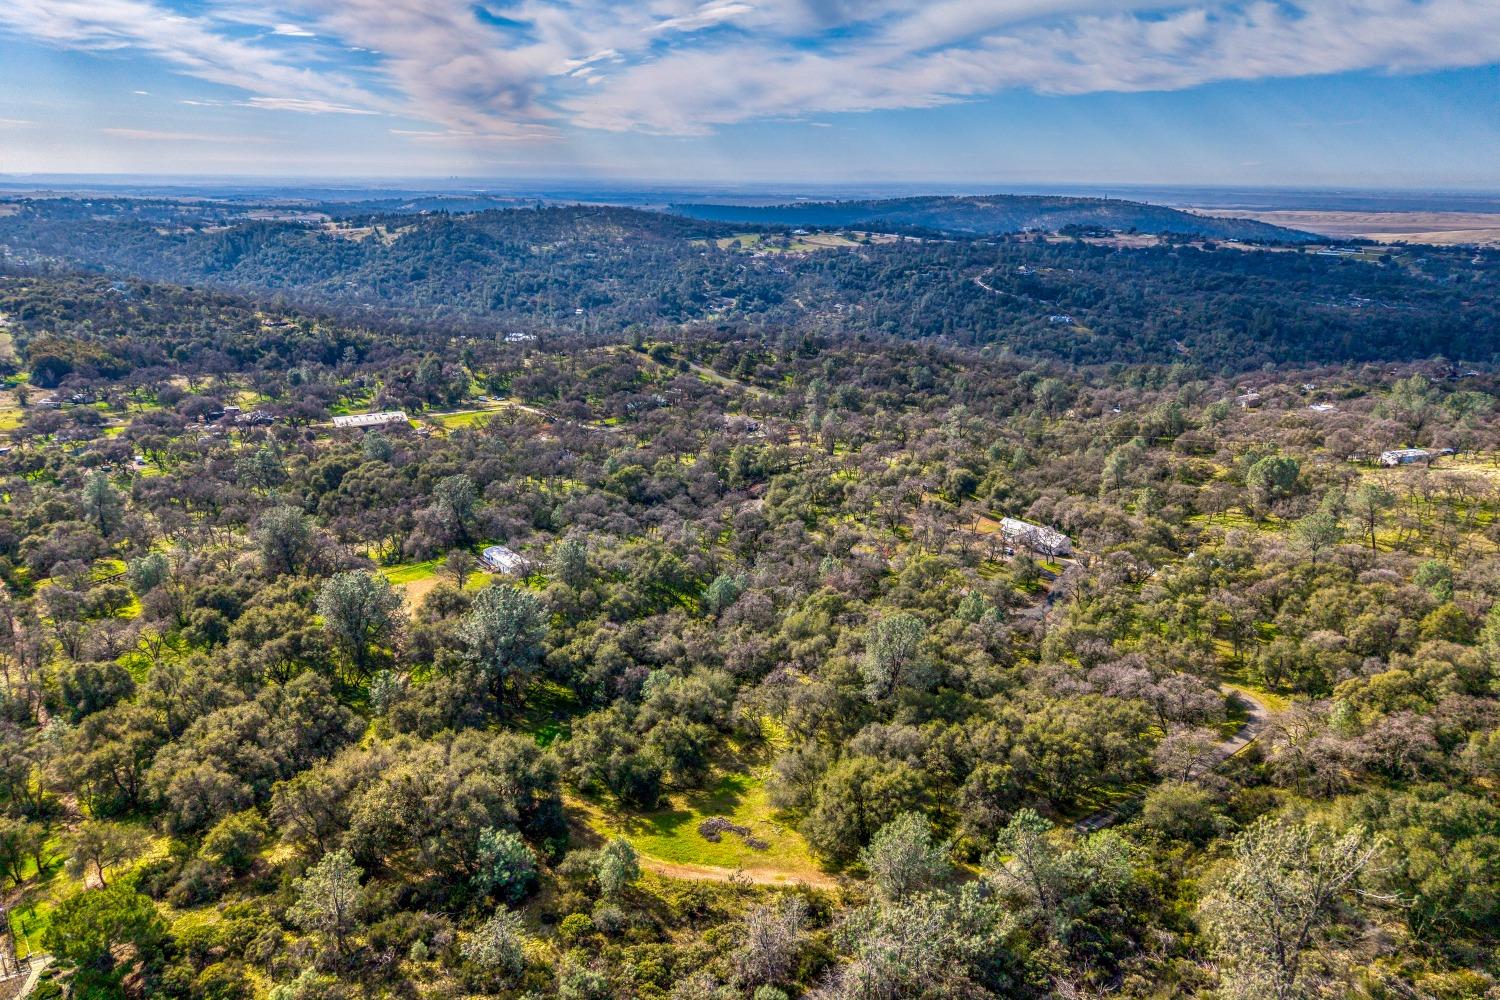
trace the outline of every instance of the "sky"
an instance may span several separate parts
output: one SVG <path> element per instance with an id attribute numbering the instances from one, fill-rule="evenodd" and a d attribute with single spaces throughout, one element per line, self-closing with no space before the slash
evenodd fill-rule
<path id="1" fill-rule="evenodd" d="M 310 178 L 542 178 L 654 182 L 1197 184 L 1500 190 L 1500 0 L 1112 0 L 284 0 L 0 0 L 0 173 L 68 173 Z"/>

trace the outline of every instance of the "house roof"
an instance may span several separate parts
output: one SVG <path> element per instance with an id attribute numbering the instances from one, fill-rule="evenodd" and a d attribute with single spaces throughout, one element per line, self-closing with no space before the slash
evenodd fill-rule
<path id="1" fill-rule="evenodd" d="M 380 411 L 371 413 L 336 416 L 332 419 L 334 426 L 339 428 L 376 426 L 409 421 L 407 414 L 399 409 L 392 411 Z"/>
<path id="2" fill-rule="evenodd" d="M 524 567 L 526 562 L 525 557 L 503 545 L 492 545 L 485 548 L 482 553 L 482 559 L 485 564 L 500 572 L 514 572 Z"/>

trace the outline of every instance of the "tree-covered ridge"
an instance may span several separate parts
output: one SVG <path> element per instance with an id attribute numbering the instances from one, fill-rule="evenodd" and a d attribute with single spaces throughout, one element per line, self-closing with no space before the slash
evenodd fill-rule
<path id="1" fill-rule="evenodd" d="M 61 971 L 42 989 L 98 997 L 898 997 L 1482 995 L 1496 987 L 1496 653 L 1500 653 L 1495 382 L 1437 365 L 1310 367 L 1225 380 L 1180 365 L 1089 369 L 926 342 L 710 325 L 596 343 L 372 319 L 368 324 L 174 286 L 27 274 L 0 285 L 20 368 L 0 398 L 0 839 L 0 869 L 20 950 L 50 950 Z M 1000 534 L 1005 515 L 1066 531 L 1076 551 L 1065 559 Z M 1269 707 L 1255 743 L 1220 766 L 1214 753 L 1245 716 L 1235 687 Z M 414 424 L 367 432 L 336 431 L 331 415 L 399 408 Z M 1367 458 L 1402 444 L 1458 454 L 1386 470 Z M 494 576 L 477 559 L 493 543 L 529 560 L 524 575 Z M 1108 829 L 1076 825 L 1109 809 Z"/>
<path id="2" fill-rule="evenodd" d="M 138 217 L 131 203 L 36 202 L 0 219 L 0 241 L 18 261 L 63 260 L 120 275 L 206 285 L 334 308 L 367 320 L 386 318 L 534 334 L 619 338 L 636 326 L 655 333 L 689 322 L 741 325 L 768 336 L 789 330 L 820 336 L 876 335 L 998 349 L 1081 364 L 1182 362 L 1203 372 L 1248 371 L 1263 365 L 1418 359 L 1437 355 L 1480 364 L 1495 358 L 1500 327 L 1494 253 L 1424 247 L 1351 257 L 1287 250 L 1249 250 L 1189 240 L 1126 248 L 1098 240 L 1028 237 L 954 241 L 874 240 L 854 234 L 836 246 L 799 251 L 791 236 L 764 232 L 758 250 L 730 241 L 727 227 L 647 212 L 595 207 L 530 209 L 455 216 L 367 216 L 322 222 L 207 221 L 181 208 L 174 224 Z"/>
<path id="3" fill-rule="evenodd" d="M 986 195 L 982 196 L 929 196 L 882 200 L 811 202 L 766 206 L 711 204 L 673 204 L 670 211 L 692 218 L 745 225 L 800 226 L 843 228 L 902 228 L 954 234 L 997 235 L 1033 230 L 1062 231 L 1071 228 L 1133 231 L 1274 242 L 1315 240 L 1315 236 L 1253 220 L 1202 215 L 1129 200 L 1056 196 Z"/>

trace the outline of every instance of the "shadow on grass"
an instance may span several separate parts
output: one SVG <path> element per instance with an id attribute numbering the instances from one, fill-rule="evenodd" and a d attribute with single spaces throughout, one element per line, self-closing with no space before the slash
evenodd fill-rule
<path id="1" fill-rule="evenodd" d="M 730 773 L 724 775 L 709 788 L 691 792 L 686 795 L 686 801 L 692 809 L 707 815 L 731 815 L 738 807 L 753 783 L 751 776 L 741 773 Z"/>

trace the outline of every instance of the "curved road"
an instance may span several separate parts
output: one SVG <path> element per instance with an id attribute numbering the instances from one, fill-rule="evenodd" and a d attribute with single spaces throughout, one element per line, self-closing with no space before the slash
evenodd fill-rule
<path id="1" fill-rule="evenodd" d="M 1189 770 L 1188 775 L 1215 770 L 1224 763 L 1244 750 L 1258 739 L 1268 722 L 1273 710 L 1256 696 L 1240 688 L 1224 688 L 1225 692 L 1247 705 L 1247 719 L 1236 733 L 1218 744 Z M 1144 792 L 1115 805 L 1086 816 L 1073 825 L 1075 832 L 1088 834 L 1112 825 L 1118 819 L 1120 808 L 1144 797 Z"/>

